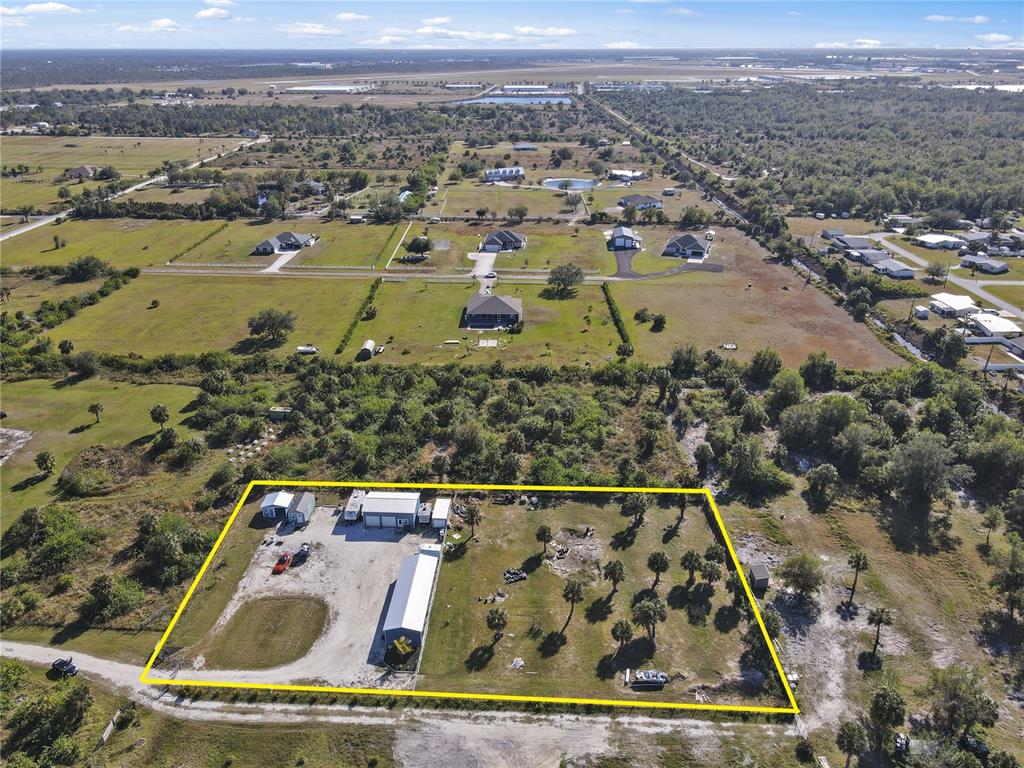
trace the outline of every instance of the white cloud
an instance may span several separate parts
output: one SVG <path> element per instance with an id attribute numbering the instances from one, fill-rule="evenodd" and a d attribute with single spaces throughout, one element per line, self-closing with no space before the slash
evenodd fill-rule
<path id="1" fill-rule="evenodd" d="M 188 30 L 180 24 L 169 18 L 153 19 L 147 26 L 143 27 L 132 25 L 123 25 L 116 28 L 116 32 L 135 33 L 174 33 Z"/>
<path id="2" fill-rule="evenodd" d="M 236 22 L 244 23 L 248 23 L 257 21 L 256 17 L 244 16 L 235 16 L 231 17 L 231 21 Z"/>
<path id="3" fill-rule="evenodd" d="M 1007 43 L 1012 41 L 1013 37 L 1010 35 L 998 33 L 988 33 L 990 34 L 975 35 L 976 39 L 988 43 Z"/>
<path id="4" fill-rule="evenodd" d="M 381 35 L 377 37 L 368 39 L 362 41 L 362 44 L 373 46 L 387 46 L 403 42 L 406 38 L 402 35 Z"/>
<path id="5" fill-rule="evenodd" d="M 343 36 L 343 32 L 337 29 L 331 28 L 319 23 L 301 22 L 292 22 L 286 24 L 278 25 L 274 30 L 295 37 L 332 37 Z"/>
<path id="6" fill-rule="evenodd" d="M 552 26 L 540 28 L 531 26 L 516 26 L 512 29 L 517 33 L 521 35 L 533 37 L 560 37 L 576 35 L 577 31 L 575 29 L 564 27 L 552 27 Z"/>
<path id="7" fill-rule="evenodd" d="M 814 48 L 833 48 L 856 49 L 872 49 L 881 47 L 881 41 L 874 39 L 859 38 L 851 42 L 820 42 L 815 44 Z"/>
<path id="8" fill-rule="evenodd" d="M 198 11 L 193 18 L 200 19 L 207 19 L 226 18 L 230 16 L 228 11 L 219 7 L 211 7 Z"/>
<path id="9" fill-rule="evenodd" d="M 204 3 L 211 6 L 227 7 L 228 6 L 234 5 L 233 0 L 204 0 Z"/>
<path id="10" fill-rule="evenodd" d="M 434 26 L 446 24 L 451 22 L 453 18 L 446 16 L 438 16 L 421 19 L 421 23 L 428 26 Z"/>
<path id="11" fill-rule="evenodd" d="M 617 42 L 611 42 L 604 45 L 603 47 L 609 49 L 633 49 L 642 47 L 638 43 L 630 41 L 619 41 Z"/>
<path id="12" fill-rule="evenodd" d="M 23 28 L 29 26 L 29 19 L 18 16 L 8 16 L 3 25 L 6 28 Z"/>
<path id="13" fill-rule="evenodd" d="M 349 22 L 358 21 L 365 21 L 372 18 L 368 15 L 352 12 L 343 12 L 336 15 L 336 20 Z"/>
<path id="14" fill-rule="evenodd" d="M 784 13 L 786 14 L 784 15 L 797 17 L 803 15 L 798 11 L 791 10 Z"/>
<path id="15" fill-rule="evenodd" d="M 9 16 L 21 16 L 37 14 L 56 13 L 72 13 L 74 14 L 83 13 L 82 9 L 75 8 L 59 2 L 43 2 L 41 3 L 31 3 L 21 6 L 8 7 L 4 6 L 0 6 L 0 15 Z"/>
<path id="16" fill-rule="evenodd" d="M 977 15 L 966 17 L 956 17 L 951 15 L 935 14 L 931 14 L 924 17 L 924 21 L 942 23 L 954 22 L 974 24 L 986 24 L 990 22 L 991 18 L 981 15 Z"/>
<path id="17" fill-rule="evenodd" d="M 416 33 L 420 35 L 449 39 L 475 41 L 507 42 L 514 40 L 514 36 L 501 32 L 491 33 L 474 30 L 459 30 L 429 25 L 417 29 Z"/>
<path id="18" fill-rule="evenodd" d="M 671 14 L 686 16 L 697 16 L 701 15 L 698 12 L 688 8 L 682 7 L 677 7 L 669 10 L 668 12 Z"/>

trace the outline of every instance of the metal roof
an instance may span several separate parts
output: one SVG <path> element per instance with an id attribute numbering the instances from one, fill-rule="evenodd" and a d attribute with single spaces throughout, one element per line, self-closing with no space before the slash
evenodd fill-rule
<path id="1" fill-rule="evenodd" d="M 451 506 L 451 498 L 439 498 L 435 500 L 431 515 L 431 523 L 439 521 L 447 522 Z"/>
<path id="2" fill-rule="evenodd" d="M 293 505 L 289 507 L 289 512 L 296 511 L 300 512 L 307 518 L 313 513 L 315 506 L 315 495 L 310 492 L 302 492 Z"/>
<path id="3" fill-rule="evenodd" d="M 441 551 L 438 545 L 422 545 L 418 553 L 412 554 L 403 558 L 383 626 L 383 631 L 398 630 L 406 630 L 422 633 L 425 629 L 435 574 L 440 560 Z"/>
<path id="4" fill-rule="evenodd" d="M 269 506 L 287 508 L 291 505 L 294 495 L 291 493 L 283 491 L 275 491 L 267 494 L 260 503 L 260 508 L 269 507 Z"/>
<path id="5" fill-rule="evenodd" d="M 386 492 L 372 491 L 367 493 L 363 501 L 362 510 L 364 517 L 368 514 L 375 515 L 416 515 L 418 510 L 420 494 L 412 492 Z"/>

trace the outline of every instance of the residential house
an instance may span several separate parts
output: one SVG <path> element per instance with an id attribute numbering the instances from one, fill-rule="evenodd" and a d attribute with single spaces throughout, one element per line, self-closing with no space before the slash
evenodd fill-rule
<path id="1" fill-rule="evenodd" d="M 985 254 L 974 254 L 964 253 L 960 258 L 960 266 L 981 272 L 987 274 L 1003 274 L 1009 272 L 1009 266 L 1006 262 L 990 258 Z"/>
<path id="2" fill-rule="evenodd" d="M 918 245 L 931 249 L 950 249 L 954 250 L 958 249 L 965 244 L 965 241 L 958 237 L 934 233 L 924 234 L 913 238 L 913 242 Z"/>
<path id="3" fill-rule="evenodd" d="M 868 265 L 873 265 L 885 260 L 891 259 L 891 254 L 887 251 L 879 249 L 867 248 L 869 249 L 847 251 L 847 257 L 855 261 L 858 261 Z"/>
<path id="4" fill-rule="evenodd" d="M 616 226 L 611 232 L 610 236 L 606 243 L 607 249 L 612 251 L 619 250 L 638 250 L 642 248 L 642 240 L 639 236 L 635 235 L 631 228 L 623 226 Z"/>
<path id="5" fill-rule="evenodd" d="M 487 182 L 507 181 L 521 178 L 525 176 L 525 170 L 520 166 L 507 167 L 490 169 L 485 170 L 485 178 Z"/>
<path id="6" fill-rule="evenodd" d="M 662 209 L 662 202 L 656 198 L 649 195 L 632 194 L 623 197 L 618 201 L 618 205 L 623 208 L 633 206 L 636 210 L 655 209 Z"/>
<path id="7" fill-rule="evenodd" d="M 425 544 L 420 546 L 419 551 L 402 559 L 382 627 L 382 635 L 385 645 L 389 647 L 398 639 L 405 638 L 415 649 L 422 646 L 436 575 L 441 557 L 441 547 L 436 544 Z"/>
<path id="8" fill-rule="evenodd" d="M 500 230 L 489 233 L 481 243 L 480 251 L 491 252 L 513 251 L 525 248 L 527 241 L 527 236 L 513 231 L 505 230 Z"/>
<path id="9" fill-rule="evenodd" d="M 315 235 L 290 232 L 283 232 L 276 236 L 258 243 L 252 252 L 257 255 L 267 255 L 287 251 L 295 251 L 312 245 L 317 239 Z"/>
<path id="10" fill-rule="evenodd" d="M 630 182 L 645 178 L 645 173 L 642 171 L 638 171 L 626 169 L 610 169 L 608 173 L 609 178 L 615 180 L 626 181 Z"/>
<path id="11" fill-rule="evenodd" d="M 969 245 L 976 242 L 984 244 L 989 242 L 992 236 L 990 232 L 971 231 L 962 233 L 957 236 Z"/>
<path id="12" fill-rule="evenodd" d="M 962 317 L 977 312 L 978 308 L 969 296 L 941 292 L 934 294 L 931 298 L 929 306 L 930 310 L 943 317 Z"/>
<path id="13" fill-rule="evenodd" d="M 910 267 L 894 259 L 889 258 L 878 261 L 872 265 L 875 272 L 895 279 L 912 279 L 914 276 L 914 270 Z"/>
<path id="14" fill-rule="evenodd" d="M 82 165 L 77 167 L 68 169 L 64 171 L 64 177 L 70 179 L 89 179 L 95 177 L 103 168 L 99 166 L 89 165 Z"/>
<path id="15" fill-rule="evenodd" d="M 475 294 L 468 300 L 465 310 L 465 326 L 471 328 L 487 328 L 512 327 L 521 322 L 523 313 L 522 301 L 518 298 L 491 294 Z"/>
<path id="16" fill-rule="evenodd" d="M 845 237 L 845 232 L 842 230 L 829 229 L 827 228 L 821 231 L 820 235 L 823 239 L 830 240 L 837 238 Z"/>
<path id="17" fill-rule="evenodd" d="M 1013 321 L 996 314 L 986 313 L 977 313 L 970 316 L 968 322 L 972 329 L 980 335 L 991 337 L 1014 338 L 1024 335 L 1024 331 Z"/>
<path id="18" fill-rule="evenodd" d="M 667 243 L 661 255 L 685 258 L 703 258 L 708 255 L 712 247 L 712 243 L 705 239 L 698 238 L 691 234 L 683 234 L 671 238 Z"/>
<path id="19" fill-rule="evenodd" d="M 250 128 L 246 128 L 241 131 L 240 134 L 241 137 L 251 139 L 255 139 L 259 137 L 259 133 L 257 130 Z"/>
<path id="20" fill-rule="evenodd" d="M 834 249 L 844 251 L 853 250 L 860 251 L 873 248 L 873 243 L 869 238 L 860 236 L 839 235 L 831 238 L 831 244 Z"/>

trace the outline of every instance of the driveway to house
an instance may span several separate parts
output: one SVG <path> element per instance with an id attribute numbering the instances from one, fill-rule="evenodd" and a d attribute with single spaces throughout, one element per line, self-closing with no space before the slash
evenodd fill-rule
<path id="1" fill-rule="evenodd" d="M 983 281 L 961 278 L 950 272 L 947 276 L 948 282 L 976 295 L 999 308 L 1020 319 L 1024 319 L 1024 309 L 1017 306 L 986 291 L 983 286 Z M 884 243 L 886 247 L 905 259 L 921 267 L 927 267 L 929 262 L 925 259 L 891 241 L 892 233 L 882 232 L 868 235 L 866 236 Z M 997 284 L 1005 285 L 1013 285 L 1016 281 Z M 989 283 L 996 284 L 995 281 L 985 281 Z"/>
<path id="2" fill-rule="evenodd" d="M 278 273 L 282 268 L 299 254 L 301 250 L 290 250 L 279 254 L 273 263 L 266 268 L 259 271 L 262 273 Z"/>
<path id="3" fill-rule="evenodd" d="M 478 280 L 482 292 L 486 289 L 493 289 L 497 282 L 497 278 L 488 278 L 484 276 L 493 271 L 497 254 L 492 252 L 479 252 L 475 253 L 467 254 L 467 258 L 475 262 L 470 274 Z"/>

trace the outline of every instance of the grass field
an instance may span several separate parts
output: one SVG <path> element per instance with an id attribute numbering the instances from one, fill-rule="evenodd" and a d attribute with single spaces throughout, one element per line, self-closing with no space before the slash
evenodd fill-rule
<path id="1" fill-rule="evenodd" d="M 354 355 L 362 340 L 370 338 L 387 347 L 382 362 L 446 362 L 456 360 L 483 362 L 500 359 L 507 363 L 542 362 L 552 364 L 596 364 L 613 356 L 619 341 L 600 290 L 596 287 L 583 287 L 575 298 L 562 300 L 540 298 L 544 286 L 502 284 L 495 293 L 523 299 L 524 328 L 521 334 L 467 331 L 458 327 L 465 303 L 478 289 L 476 283 L 462 285 L 409 281 L 402 283 L 384 283 L 377 294 L 375 304 L 378 310 L 376 319 L 359 323 L 351 348 L 345 353 Z M 498 339 L 498 348 L 480 348 L 477 341 L 482 338 Z M 459 344 L 445 345 L 446 340 L 458 340 Z"/>
<path id="2" fill-rule="evenodd" d="M 45 505 L 54 498 L 57 477 L 69 460 L 90 445 L 121 445 L 155 433 L 157 428 L 149 418 L 149 409 L 159 402 L 167 407 L 172 417 L 167 426 L 176 428 L 184 439 L 195 433 L 182 423 L 187 416 L 183 409 L 195 398 L 197 390 L 190 387 L 156 384 L 142 386 L 94 379 L 88 379 L 69 386 L 39 379 L 5 383 L 3 389 L 4 410 L 7 414 L 3 427 L 33 431 L 34 437 L 4 464 L 2 490 L 3 526 L 5 530 L 26 507 Z M 51 451 L 56 457 L 56 472 L 48 478 L 41 478 L 34 463 L 35 456 L 43 451 Z M 101 403 L 104 409 L 99 424 L 87 410 L 92 403 Z"/>
<path id="3" fill-rule="evenodd" d="M 477 209 L 484 208 L 497 214 L 500 219 L 504 218 L 510 208 L 521 205 L 526 206 L 528 210 L 528 216 L 549 216 L 572 213 L 565 194 L 558 190 L 551 190 L 543 187 L 523 185 L 519 187 L 480 183 L 473 181 L 463 181 L 456 184 L 448 185 L 439 191 L 438 197 L 446 196 L 442 213 L 449 216 L 474 215 Z"/>
<path id="4" fill-rule="evenodd" d="M 821 247 L 828 243 L 822 239 L 820 234 L 823 229 L 839 230 L 850 236 L 860 236 L 879 231 L 879 225 L 872 221 L 865 221 L 861 219 L 832 219 L 818 220 L 812 216 L 800 217 L 788 216 L 786 221 L 792 235 L 796 238 L 803 238 L 806 244 L 813 247 Z"/>
<path id="5" fill-rule="evenodd" d="M 482 506 L 483 522 L 476 527 L 476 539 L 465 544 L 465 554 L 447 557 L 440 570 L 417 689 L 488 693 L 692 701 L 691 686 L 724 684 L 723 689 L 712 693 L 712 702 L 744 702 L 740 693 L 723 690 L 739 671 L 741 614 L 721 581 L 711 589 L 698 578 L 691 584 L 679 561 L 682 553 L 691 548 L 701 554 L 715 541 L 707 521 L 692 497 L 681 526 L 675 528 L 679 507 L 651 505 L 644 525 L 635 530 L 620 509 L 621 501 L 595 497 L 567 501 L 531 512 L 520 506 L 487 502 Z M 630 618 L 630 601 L 652 589 L 654 574 L 646 567 L 649 554 L 658 551 L 666 553 L 671 565 L 654 589 L 669 608 L 667 620 L 656 627 L 655 648 L 641 629 L 618 654 L 609 630 L 618 618 Z M 626 668 L 657 668 L 672 675 L 683 674 L 662 692 L 639 692 L 623 686 L 621 676 Z M 508 596 L 498 603 L 509 616 L 504 636 L 495 642 L 485 620 L 493 603 L 479 600 L 501 588 Z M 555 542 L 572 547 L 565 560 L 545 559 L 534 532 L 544 523 L 555 533 Z M 610 584 L 600 577 L 600 567 L 613 558 L 623 562 L 626 577 L 613 595 Z M 569 577 L 584 584 L 584 600 L 571 612 L 561 593 Z M 529 574 L 524 582 L 507 587 L 501 574 L 508 567 L 521 568 Z M 514 657 L 526 661 L 522 672 L 510 668 Z M 590 525 L 594 535 L 584 538 L 580 533 Z M 458 539 L 463 541 L 470 531 L 463 529 Z"/>
<path id="6" fill-rule="evenodd" d="M 692 272 L 653 280 L 614 283 L 610 288 L 626 318 L 639 358 L 653 362 L 665 362 L 675 347 L 691 342 L 701 349 L 717 348 L 721 354 L 748 361 L 759 348 L 772 347 L 779 351 L 787 365 L 796 366 L 811 352 L 825 350 L 843 366 L 877 368 L 903 364 L 902 359 L 881 345 L 864 325 L 852 322 L 848 314 L 812 287 L 806 287 L 797 275 L 780 266 L 765 262 L 751 242 L 732 232 L 720 233 L 710 261 L 726 264 L 725 273 Z M 662 333 L 651 333 L 649 324 L 638 324 L 632 317 L 641 307 L 666 315 L 668 322 Z M 734 353 L 719 349 L 725 342 L 739 345 Z"/>
<path id="7" fill-rule="evenodd" d="M 211 188 L 174 188 L 162 186 L 150 186 L 130 193 L 123 198 L 143 202 L 157 202 L 181 204 L 203 203 L 215 189 Z"/>
<path id="8" fill-rule="evenodd" d="M 203 647 L 206 664 L 209 668 L 232 669 L 261 669 L 272 668 L 300 659 L 307 653 L 324 629 L 328 609 L 324 600 L 308 597 L 287 597 L 279 596 L 252 600 L 243 604 L 231 617 L 227 624 Z M 262 638 L 262 643 L 253 643 L 252 638 Z"/>
<path id="9" fill-rule="evenodd" d="M 713 214 L 718 209 L 713 203 L 701 199 L 701 195 L 696 191 L 677 187 L 677 183 L 670 178 L 659 175 L 652 179 L 647 179 L 632 183 L 628 186 L 615 182 L 606 182 L 589 193 L 584 193 L 592 211 L 603 211 L 609 209 L 616 215 L 619 199 L 633 194 L 653 196 L 662 203 L 662 211 L 673 221 L 678 220 L 684 207 L 695 205 Z M 668 187 L 675 188 L 675 194 L 671 196 L 662 195 L 663 190 Z"/>
<path id="10" fill-rule="evenodd" d="M 959 267 L 960 257 L 957 251 L 940 249 L 930 249 L 914 244 L 909 238 L 899 237 L 895 239 L 900 246 L 931 263 L 938 263 L 950 269 L 950 273 L 960 278 L 990 281 L 997 281 L 1010 280 L 1017 281 L 1024 280 L 1024 259 L 1018 258 L 1009 258 L 997 259 L 1006 262 L 1009 266 L 1009 271 L 999 275 L 991 275 L 976 271 L 973 275 L 970 268 Z"/>
<path id="11" fill-rule="evenodd" d="M 15 178 L 0 178 L 0 210 L 16 211 L 23 206 L 31 206 L 33 211 L 48 211 L 63 202 L 58 198 L 59 183 L 54 183 L 54 178 L 61 171 L 46 170 L 42 172 L 29 174 Z M 99 188 L 104 182 L 83 181 L 80 185 L 77 181 L 69 185 L 69 190 L 74 194 L 80 194 L 87 189 L 93 190 Z"/>
<path id="12" fill-rule="evenodd" d="M 219 221 L 170 221 L 123 219 L 100 219 L 83 221 L 71 220 L 58 224 L 40 227 L 3 241 L 2 248 L 4 265 L 10 267 L 64 265 L 83 255 L 95 255 L 112 266 L 121 268 L 162 265 L 222 225 Z M 58 236 L 66 241 L 66 247 L 54 249 L 53 236 Z"/>
<path id="13" fill-rule="evenodd" d="M 536 150 L 515 151 L 514 146 L 517 142 L 499 142 L 493 145 L 470 148 L 462 141 L 455 141 L 452 145 L 449 165 L 455 167 L 464 157 L 475 155 L 488 167 L 500 160 L 509 165 L 521 165 L 528 171 L 542 171 L 546 177 L 572 171 L 574 175 L 587 173 L 587 163 L 603 154 L 611 153 L 611 158 L 602 160 L 608 167 L 636 167 L 643 155 L 635 146 L 618 144 L 594 148 L 582 146 L 577 142 L 521 142 L 537 146 Z M 551 152 L 561 148 L 568 148 L 573 154 L 571 159 L 563 162 L 560 168 L 548 168 Z"/>
<path id="14" fill-rule="evenodd" d="M 474 263 L 465 255 L 477 251 L 480 243 L 490 232 L 505 228 L 524 234 L 527 238 L 527 246 L 522 250 L 497 254 L 495 270 L 512 270 L 516 269 L 547 270 L 564 263 L 573 263 L 585 270 L 596 271 L 607 270 L 614 261 L 606 251 L 601 228 L 596 226 L 571 227 L 557 224 L 526 224 L 504 227 L 498 223 L 484 223 L 452 222 L 438 225 L 413 226 L 405 240 L 426 232 L 433 241 L 450 241 L 450 248 L 446 250 L 434 250 L 427 264 L 445 272 L 470 269 Z"/>
<path id="15" fill-rule="evenodd" d="M 146 274 L 136 279 L 98 304 L 85 309 L 54 332 L 61 338 L 71 338 L 78 350 L 90 349 L 99 352 L 136 353 L 149 357 L 165 353 L 196 353 L 207 350 L 251 351 L 261 346 L 249 338 L 247 319 L 261 310 L 270 307 L 293 311 L 296 316 L 295 330 L 273 351 L 282 355 L 291 354 L 297 344 L 313 343 L 325 353 L 333 352 L 351 318 L 355 308 L 366 294 L 368 283 L 363 281 L 266 277 L 155 275 Z M 154 300 L 159 301 L 159 307 L 149 307 Z"/>
<path id="16" fill-rule="evenodd" d="M 81 283 L 65 283 L 56 278 L 35 279 L 16 273 L 12 273 L 4 277 L 3 284 L 11 290 L 11 294 L 0 306 L 0 311 L 7 311 L 14 314 L 20 311 L 30 314 L 37 310 L 44 300 L 56 302 L 93 291 L 104 282 L 103 278 Z"/>
<path id="17" fill-rule="evenodd" d="M 983 285 L 984 290 L 1006 301 L 1013 302 L 1018 308 L 1024 308 L 1024 285 L 990 285 Z"/>

